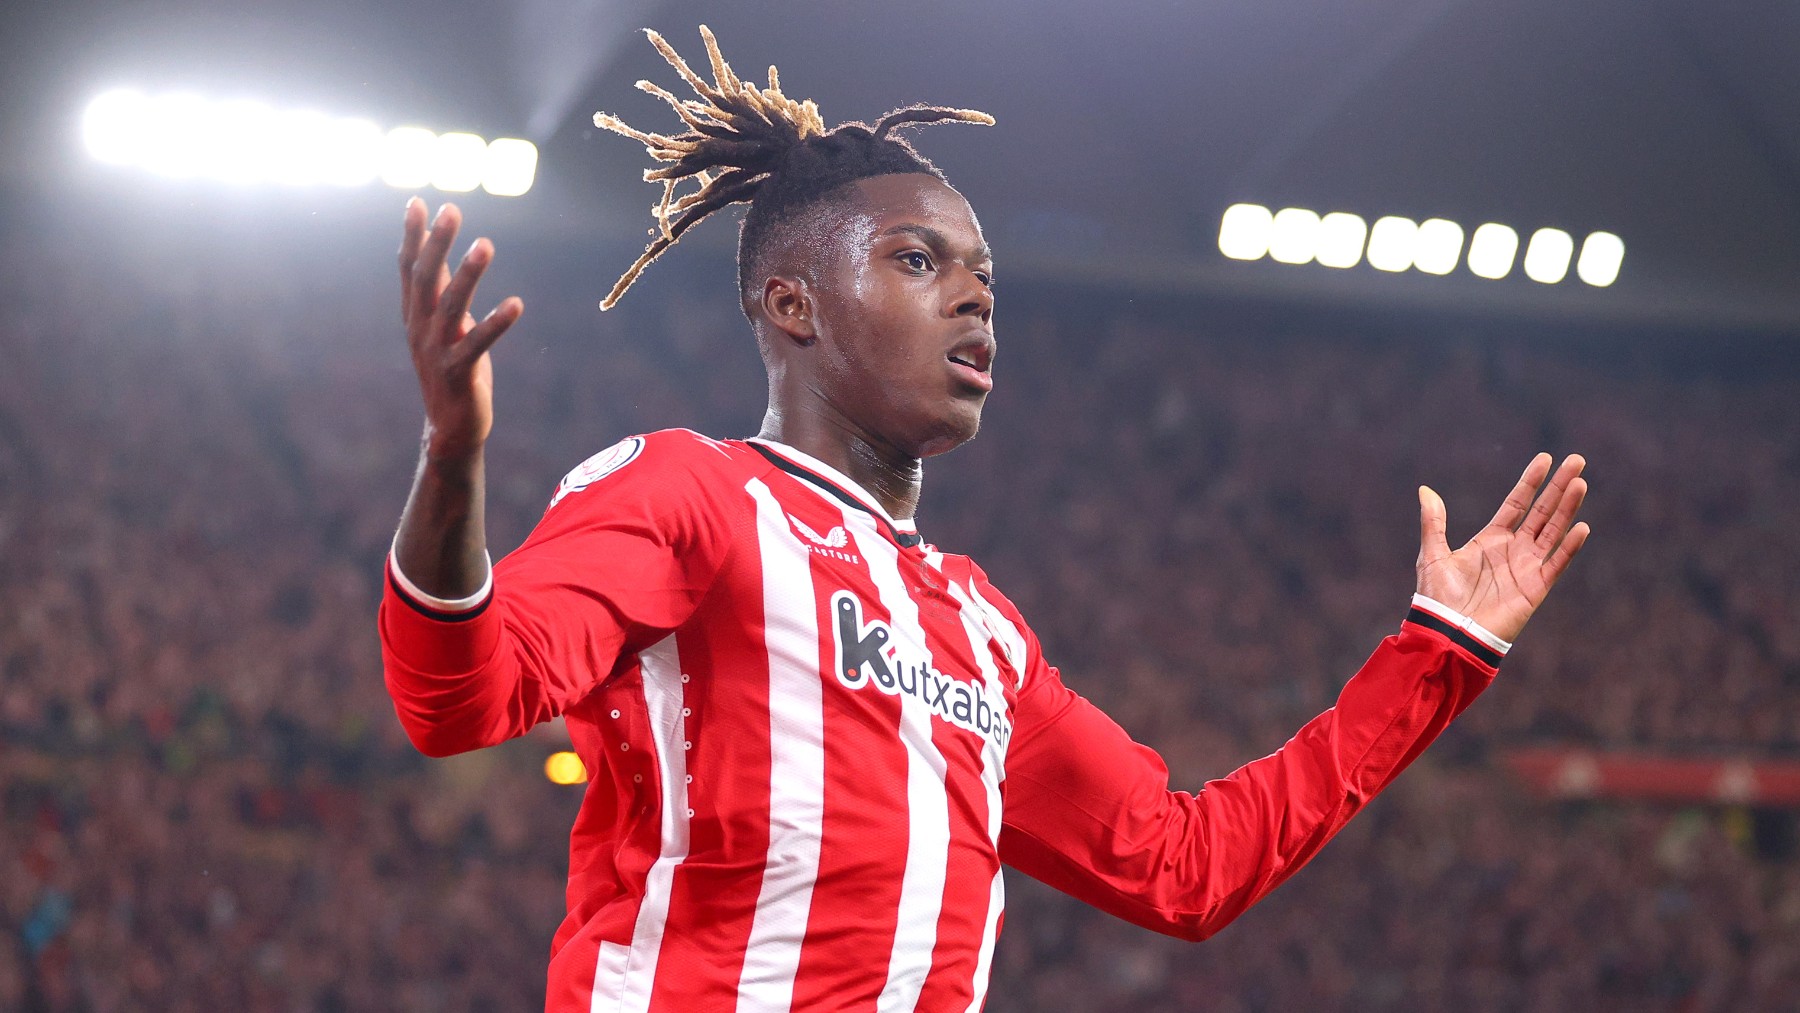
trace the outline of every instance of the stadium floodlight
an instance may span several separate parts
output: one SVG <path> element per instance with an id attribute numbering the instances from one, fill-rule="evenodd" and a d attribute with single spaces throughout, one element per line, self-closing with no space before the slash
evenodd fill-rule
<path id="1" fill-rule="evenodd" d="M 414 126 L 385 132 L 371 120 L 300 109 L 278 109 L 254 100 L 216 100 L 185 92 L 151 95 L 130 89 L 114 89 L 95 97 L 82 112 L 81 136 L 88 153 L 105 164 L 142 168 L 173 179 L 199 178 L 234 184 L 265 183 L 299 186 L 358 186 L 381 180 L 401 189 L 433 187 L 451 192 L 468 192 L 479 186 L 500 197 L 527 193 L 535 179 L 537 149 L 528 141 L 507 137 L 493 143 L 470 133 L 438 133 Z"/>
<path id="2" fill-rule="evenodd" d="M 513 138 L 498 138 L 488 144 L 483 167 L 482 188 L 494 196 L 518 196 L 528 191 L 534 180 L 538 156 L 537 148 L 527 140 Z"/>
<path id="3" fill-rule="evenodd" d="M 1233 259 L 1249 261 L 1258 260 L 1269 253 L 1274 225 L 1273 214 L 1265 206 L 1250 204 L 1234 204 L 1226 209 L 1222 217 L 1219 238 L 1219 248 L 1224 255 Z"/>
<path id="4" fill-rule="evenodd" d="M 1414 265 L 1418 241 L 1419 227 L 1412 219 L 1396 216 L 1387 216 L 1377 220 L 1371 230 L 1368 244 L 1367 257 L 1370 265 L 1380 270 L 1390 272 L 1404 272 Z"/>
<path id="5" fill-rule="evenodd" d="M 1553 228 L 1541 228 L 1534 233 L 1527 248 L 1523 264 L 1525 274 L 1534 281 L 1545 284 L 1556 284 L 1566 277 L 1573 252 L 1573 239 L 1566 231 Z"/>
<path id="6" fill-rule="evenodd" d="M 1360 216 L 1343 212 L 1333 212 L 1323 216 L 1320 223 L 1316 259 L 1319 264 L 1329 267 L 1343 269 L 1354 267 L 1362 258 L 1364 245 L 1368 234 L 1368 226 Z"/>
<path id="7" fill-rule="evenodd" d="M 1434 218 L 1425 221 L 1418 226 L 1413 266 L 1421 272 L 1440 276 L 1451 274 L 1460 258 L 1464 236 L 1463 228 L 1455 222 L 1440 218 Z"/>
<path id="8" fill-rule="evenodd" d="M 1608 232 L 1598 231 L 1589 235 L 1584 242 L 1577 264 L 1577 274 L 1583 282 L 1596 287 L 1607 287 L 1614 283 L 1619 275 L 1625 250 L 1622 238 Z"/>
<path id="9" fill-rule="evenodd" d="M 1294 265 L 1310 263 L 1316 255 L 1321 218 L 1317 213 L 1306 208 L 1283 208 L 1273 216 L 1269 248 L 1269 257 L 1278 262 Z"/>
<path id="10" fill-rule="evenodd" d="M 106 164 L 125 165 L 135 162 L 141 149 L 145 120 L 144 113 L 148 103 L 146 96 L 131 89 L 115 89 L 99 95 L 88 104 L 82 117 L 82 134 L 85 147 L 94 158 Z"/>
<path id="11" fill-rule="evenodd" d="M 1515 230 L 1505 225 L 1491 222 L 1478 227 L 1471 238 L 1467 260 L 1470 271 L 1479 277 L 1496 280 L 1506 277 L 1511 271 L 1519 244 L 1519 237 Z"/>
<path id="12" fill-rule="evenodd" d="M 547 779 L 558 785 L 573 785 L 588 781 L 586 768 L 576 753 L 568 751 L 558 751 L 546 758 L 544 769 Z"/>
<path id="13" fill-rule="evenodd" d="M 220 139 L 212 127 L 212 105 L 194 93 L 175 93 L 149 99 L 143 111 L 143 131 L 138 140 L 142 148 L 137 161 L 149 171 L 172 178 L 184 178 L 199 175 L 213 159 Z"/>
<path id="14" fill-rule="evenodd" d="M 487 150 L 486 142 L 477 135 L 461 132 L 449 132 L 438 135 L 434 146 L 431 185 L 440 190 L 454 193 L 471 191 L 481 185 Z"/>
<path id="15" fill-rule="evenodd" d="M 380 159 L 380 175 L 384 182 L 393 187 L 403 189 L 416 189 L 430 185 L 435 163 L 436 134 L 428 129 L 417 127 L 399 127 L 388 131 L 383 140 Z"/>

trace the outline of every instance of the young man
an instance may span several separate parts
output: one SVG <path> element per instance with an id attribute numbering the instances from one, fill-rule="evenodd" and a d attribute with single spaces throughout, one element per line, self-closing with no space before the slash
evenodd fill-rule
<path id="1" fill-rule="evenodd" d="M 408 202 L 401 258 L 404 316 L 428 416 L 421 462 L 392 551 L 380 621 L 388 685 L 412 741 L 434 757 L 492 745 L 561 714 L 592 779 L 572 834 L 568 914 L 552 945 L 550 1010 L 976 1010 L 982 1005 L 1002 909 L 1002 862 L 1137 924 L 1195 940 L 1217 931 L 1298 869 L 1489 684 L 1504 653 L 1584 543 L 1582 459 L 1535 458 L 1486 528 L 1452 553 L 1442 500 L 1422 486 L 1417 592 L 1398 633 L 1382 643 L 1337 700 L 1280 750 L 1190 794 L 1170 791 L 1162 762 L 1064 684 L 1023 617 L 972 561 L 927 544 L 913 524 L 923 460 L 973 438 L 993 382 L 992 261 L 973 211 L 933 167 L 887 131 L 901 122 L 986 119 L 967 110 L 915 109 L 825 132 L 813 106 L 737 80 L 704 30 L 716 80 L 706 84 L 652 35 L 702 101 L 668 99 L 693 129 L 677 137 L 639 133 L 604 115 L 596 121 L 634 136 L 700 191 L 660 205 L 661 235 L 607 299 L 614 302 L 644 265 L 717 206 L 750 201 L 739 247 L 742 300 L 767 366 L 770 404 L 758 438 L 720 441 L 680 429 L 627 438 L 568 474 L 527 543 L 490 568 L 483 530 L 483 445 L 492 420 L 489 350 L 523 310 L 510 298 L 478 324 L 467 311 L 493 247 L 478 238 L 453 275 L 446 263 L 461 217 L 447 204 L 428 227 L 422 202 Z"/>

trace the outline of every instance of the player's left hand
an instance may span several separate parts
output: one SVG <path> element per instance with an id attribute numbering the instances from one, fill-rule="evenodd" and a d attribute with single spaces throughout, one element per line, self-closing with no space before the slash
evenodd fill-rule
<path id="1" fill-rule="evenodd" d="M 1550 477 L 1551 455 L 1541 452 L 1530 464 L 1489 523 L 1462 547 L 1452 552 L 1446 540 L 1447 518 L 1443 499 L 1427 486 L 1420 486 L 1421 545 L 1417 563 L 1417 591 L 1460 611 L 1503 640 L 1514 640 L 1588 539 L 1589 524 L 1574 520 L 1587 492 L 1587 482 L 1579 476 L 1586 462 L 1580 455 L 1569 455 Z"/>

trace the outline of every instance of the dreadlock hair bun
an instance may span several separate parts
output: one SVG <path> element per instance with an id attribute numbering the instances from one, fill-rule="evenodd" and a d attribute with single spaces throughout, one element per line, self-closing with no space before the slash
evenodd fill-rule
<path id="1" fill-rule="evenodd" d="M 637 130 L 610 113 L 595 113 L 594 125 L 636 140 L 663 167 L 646 170 L 644 179 L 664 184 L 662 199 L 651 209 L 657 224 L 650 244 L 599 305 L 610 310 L 646 267 L 677 242 L 687 230 L 717 210 L 736 203 L 750 203 L 739 238 L 739 282 L 742 290 L 785 216 L 849 182 L 881 174 L 921 172 L 944 178 L 939 170 L 891 130 L 899 127 L 945 122 L 993 125 L 993 117 L 979 111 L 927 105 L 909 106 L 886 114 L 872 126 L 852 121 L 827 130 L 813 100 L 796 101 L 781 93 L 778 70 L 771 65 L 766 89 L 738 78 L 723 58 L 711 30 L 699 26 L 714 77 L 710 84 L 697 74 L 657 32 L 645 30 L 650 42 L 699 97 L 684 100 L 649 81 L 637 81 L 637 88 L 665 100 L 689 129 L 673 136 Z M 691 178 L 698 187 L 678 197 L 677 185 Z"/>

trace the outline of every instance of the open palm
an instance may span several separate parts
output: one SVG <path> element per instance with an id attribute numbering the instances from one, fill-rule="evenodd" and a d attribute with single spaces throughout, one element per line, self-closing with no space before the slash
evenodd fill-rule
<path id="1" fill-rule="evenodd" d="M 1586 462 L 1578 455 L 1571 455 L 1550 475 L 1552 459 L 1548 453 L 1536 455 L 1489 523 L 1458 550 L 1451 551 L 1446 538 L 1447 520 L 1444 500 L 1428 487 L 1420 487 L 1421 545 L 1417 563 L 1417 592 L 1457 609 L 1503 640 L 1514 640 L 1588 539 L 1590 525 L 1574 521 L 1587 491 L 1586 481 L 1579 476 Z"/>

